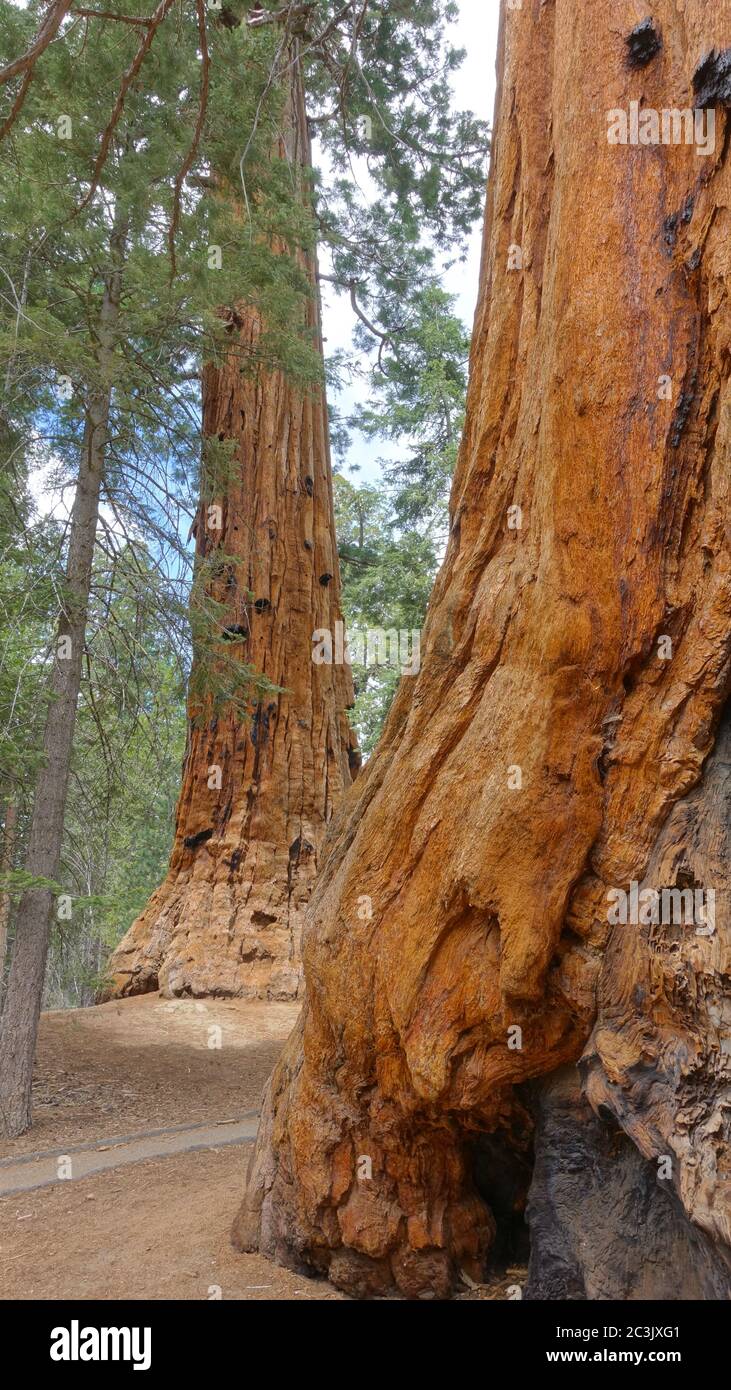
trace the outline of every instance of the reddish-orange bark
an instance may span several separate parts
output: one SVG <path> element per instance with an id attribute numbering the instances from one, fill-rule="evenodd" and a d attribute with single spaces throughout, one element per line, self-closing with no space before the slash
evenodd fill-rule
<path id="1" fill-rule="evenodd" d="M 305 936 L 305 1011 L 271 1083 L 234 1240 L 299 1267 L 323 1271 L 351 1293 L 435 1297 L 483 1265 L 493 1233 L 489 1194 L 475 1185 L 473 1145 L 488 1133 L 509 1167 L 525 1147 L 536 1104 L 564 1106 L 575 1092 L 540 1082 L 580 1059 L 591 1115 L 626 1132 L 626 1183 L 647 1182 L 669 1202 L 698 1255 L 693 1287 L 718 1298 L 731 1291 L 729 1140 L 729 822 L 725 773 L 731 650 L 730 454 L 731 450 L 731 166 L 722 72 L 705 89 L 716 117 L 716 146 L 609 144 L 608 113 L 633 101 L 655 109 L 692 106 L 699 73 L 731 44 L 730 6 L 656 0 L 652 8 L 660 44 L 637 65 L 628 37 L 643 15 L 630 0 L 527 0 L 503 9 L 494 144 L 465 436 L 452 495 L 450 543 L 430 607 L 419 679 L 403 682 L 380 745 L 349 801 L 311 902 Z M 687 877 L 717 893 L 716 933 L 610 924 L 607 894 L 632 882 L 682 886 Z M 586 1178 L 554 1145 L 555 1126 L 543 1119 L 537 1131 L 533 1279 L 539 1297 L 553 1297 L 544 1242 L 580 1201 Z M 677 1252 L 659 1218 L 643 1285 L 627 1261 L 630 1298 L 668 1290 L 656 1261 Z M 571 1258 L 579 1296 L 598 1296 L 592 1222 Z M 570 1179 L 559 1210 L 545 1199 L 555 1171 Z M 635 1231 L 614 1222 L 617 1245 L 643 1252 Z M 368 921 L 356 910 L 365 895 L 373 906 Z"/>

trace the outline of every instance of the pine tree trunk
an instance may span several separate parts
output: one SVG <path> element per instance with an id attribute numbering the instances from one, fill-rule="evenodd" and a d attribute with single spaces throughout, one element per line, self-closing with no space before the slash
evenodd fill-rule
<path id="1" fill-rule="evenodd" d="M 12 794 L 6 798 L 3 833 L 3 848 L 1 866 L 3 874 L 11 872 L 14 867 L 17 836 L 17 804 Z M 9 892 L 4 891 L 0 893 L 0 1013 L 1 1015 L 4 992 L 4 971 L 7 948 L 8 932 L 11 916 L 12 898 Z"/>
<path id="2" fill-rule="evenodd" d="M 114 349 L 119 313 L 124 232 L 118 225 L 111 238 L 112 264 L 105 282 L 97 330 L 98 379 L 89 396 L 79 469 L 70 521 L 64 604 L 57 627 L 51 690 L 43 741 L 44 760 L 35 790 L 25 870 L 37 883 L 24 892 L 17 908 L 14 945 L 0 1030 L 0 1133 L 13 1138 L 30 1128 L 32 1073 L 50 935 L 53 889 L 59 870 L 87 617 L 111 399 Z"/>
<path id="3" fill-rule="evenodd" d="M 419 677 L 404 683 L 315 889 L 305 934 L 306 1007 L 270 1086 L 234 1240 L 299 1268 L 320 1270 L 352 1294 L 448 1295 L 461 1269 L 479 1276 L 493 1239 L 500 1204 L 491 1196 L 506 1172 L 534 1166 L 532 1290 L 537 1297 L 568 1296 L 540 1274 L 550 1245 L 572 1237 L 568 1297 L 723 1296 L 731 1294 L 728 1072 L 731 1028 L 726 990 L 729 955 L 728 691 L 731 678 L 731 562 L 728 458 L 731 441 L 731 162 L 728 153 L 729 76 L 708 51 L 729 45 L 729 7 L 656 0 L 657 47 L 645 31 L 630 42 L 638 7 L 623 0 L 527 0 L 502 12 L 494 144 L 465 436 L 452 495 L 450 542 L 430 607 Z M 633 882 L 661 886 L 693 883 L 716 892 L 716 927 L 610 925 L 607 894 Z M 637 100 L 654 109 L 691 106 L 698 97 L 716 116 L 715 149 L 703 155 L 692 145 L 609 144 L 607 113 Z M 626 1260 L 596 1291 L 603 1247 L 597 1222 L 570 1230 L 588 1183 L 569 1125 L 555 1122 L 567 1105 L 579 1124 L 585 1106 L 598 1128 L 586 1137 L 585 1166 L 606 1161 L 607 1139 L 624 1135 L 603 1217 Z M 623 1191 L 641 1214 L 646 1190 L 653 1191 L 651 1250 L 676 1272 L 670 1295 L 666 1270 L 647 1259 L 634 1222 L 621 1220 Z M 475 1158 L 488 1142 L 497 1159 L 481 1169 Z M 690 1252 L 695 1266 L 673 1263 L 679 1248 Z"/>
<path id="4" fill-rule="evenodd" d="M 209 593 L 225 610 L 232 651 L 284 692 L 250 704 L 248 720 L 233 706 L 215 714 L 192 692 L 189 698 L 189 732 L 169 875 L 112 956 L 105 998 L 160 989 L 167 995 L 227 995 L 283 999 L 296 996 L 301 979 L 300 940 L 302 915 L 319 865 L 325 832 L 360 762 L 345 710 L 354 702 L 349 666 L 312 662 L 314 631 L 334 631 L 342 619 L 325 390 L 297 390 L 280 371 L 240 372 L 240 362 L 256 351 L 262 325 L 255 310 L 239 305 L 235 316 L 236 349 L 222 365 L 207 364 L 203 377 L 203 439 L 235 442 L 236 477 L 224 494 L 202 499 L 196 525 L 197 557 L 202 562 L 215 557 L 216 549 L 236 561 L 211 583 Z M 311 155 L 296 40 L 292 52 L 290 97 L 279 154 L 299 177 L 302 196 L 308 198 Z M 322 348 L 315 259 L 302 259 L 313 288 L 306 321 Z M 220 505 L 222 528 L 210 526 L 210 507 Z M 194 666 L 191 693 L 199 684 Z"/>

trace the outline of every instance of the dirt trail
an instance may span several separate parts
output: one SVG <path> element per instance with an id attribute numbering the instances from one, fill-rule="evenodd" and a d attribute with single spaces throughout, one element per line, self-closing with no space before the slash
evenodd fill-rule
<path id="1" fill-rule="evenodd" d="M 236 1255 L 229 1244 L 229 1231 L 240 1197 L 263 1087 L 297 1015 L 298 1005 L 229 1000 L 166 1000 L 152 994 L 79 1011 L 48 1013 L 42 1016 L 35 1084 L 35 1123 L 29 1134 L 0 1146 L 0 1299 L 28 1299 L 343 1300 L 331 1285 L 285 1271 L 262 1257 Z M 463 1299 L 505 1299 L 509 1283 L 523 1282 L 521 1271 L 465 1291 Z M 60 1156 L 71 1158 L 70 1176 L 58 1177 Z"/>
<path id="2" fill-rule="evenodd" d="M 111 1137 L 185 1124 L 238 1120 L 260 1107 L 261 1092 L 298 1014 L 297 1004 L 234 1000 L 166 1000 L 153 993 L 82 1010 L 48 1012 L 42 1014 L 34 1086 L 34 1123 L 31 1132 L 13 1141 L 0 1141 L 0 1159 L 91 1142 Z"/>
<path id="3" fill-rule="evenodd" d="M 42 1016 L 34 1090 L 34 1127 L 26 1136 L 0 1144 L 0 1188 L 16 1188 L 0 1198 L 0 1298 L 205 1299 L 219 1296 L 241 1299 L 338 1298 L 331 1286 L 296 1277 L 257 1257 L 238 1257 L 229 1246 L 229 1227 L 242 1191 L 248 1144 L 255 1131 L 261 1091 L 298 1013 L 298 1005 L 228 1000 L 164 1000 L 155 994 L 76 1011 L 46 1013 Z M 58 1179 L 58 1157 L 71 1157 L 71 1178 Z"/>
<path id="4" fill-rule="evenodd" d="M 15 1159 L 0 1159 L 0 1196 L 51 1186 L 61 1181 L 75 1181 L 100 1172 L 153 1158 L 164 1157 L 234 1144 L 251 1143 L 256 1135 L 259 1115 L 253 1113 L 237 1122 L 222 1121 L 215 1125 L 179 1126 L 109 1139 L 105 1144 L 100 1141 L 93 1145 L 69 1145 L 65 1150 L 27 1154 Z"/>
<path id="5" fill-rule="evenodd" d="M 0 1299 L 203 1300 L 335 1300 L 341 1297 L 329 1284 L 289 1273 L 259 1256 L 238 1256 L 229 1245 L 229 1230 L 243 1184 L 248 1148 L 232 1146 L 128 1165 L 75 1182 L 66 1181 L 31 1193 L 0 1197 Z"/>
<path id="6" fill-rule="evenodd" d="M 0 1299 L 90 1299 L 286 1301 L 340 1301 L 346 1298 L 326 1282 L 296 1275 L 259 1256 L 237 1255 L 230 1246 L 229 1229 L 243 1183 L 248 1147 L 230 1146 L 134 1164 L 85 1178 L 83 1182 L 63 1182 L 37 1191 L 0 1198 Z M 494 1301 L 512 1298 L 511 1287 L 525 1283 L 525 1268 L 494 1276 L 488 1284 L 466 1289 L 457 1301 Z"/>

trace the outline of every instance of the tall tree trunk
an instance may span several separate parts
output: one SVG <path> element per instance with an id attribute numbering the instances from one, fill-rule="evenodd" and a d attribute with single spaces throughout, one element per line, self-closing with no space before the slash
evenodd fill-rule
<path id="1" fill-rule="evenodd" d="M 112 956 L 106 998 L 160 989 L 166 994 L 233 995 L 282 999 L 295 996 L 300 983 L 300 922 L 320 860 L 325 832 L 360 762 L 346 712 L 354 699 L 348 666 L 313 663 L 313 632 L 321 628 L 333 633 L 341 618 L 339 568 L 335 536 L 327 409 L 324 389 L 302 392 L 276 370 L 241 374 L 240 363 L 256 351 L 262 325 L 254 309 L 238 305 L 234 323 L 238 346 L 221 366 L 207 365 L 203 377 L 203 439 L 234 442 L 236 476 L 223 495 L 202 498 L 196 525 L 197 557 L 210 562 L 217 552 L 233 559 L 210 584 L 210 596 L 223 606 L 234 652 L 284 692 L 251 704 L 248 720 L 233 706 L 215 714 L 197 695 L 199 676 L 194 664 L 189 701 L 189 733 L 171 862 L 166 879 Z M 287 159 L 305 198 L 310 195 L 311 153 L 296 40 L 291 53 L 291 88 L 278 157 Z M 314 289 L 306 320 L 322 348 L 315 257 L 302 260 Z"/>
<path id="2" fill-rule="evenodd" d="M 676 1271 L 674 1298 L 731 1294 L 728 1075 L 731 1029 L 726 989 L 729 954 L 728 698 L 731 648 L 731 562 L 728 458 L 731 441 L 731 162 L 728 151 L 729 5 L 655 0 L 653 34 L 630 35 L 642 15 L 630 0 L 527 0 L 502 14 L 494 143 L 466 429 L 452 495 L 450 545 L 431 601 L 419 678 L 404 684 L 313 894 L 304 941 L 306 1004 L 271 1084 L 234 1241 L 296 1266 L 320 1270 L 353 1294 L 447 1295 L 460 1269 L 479 1273 L 494 1235 L 490 1186 L 528 1154 L 535 1120 L 532 1289 L 538 1297 L 567 1296 L 539 1275 L 547 1236 L 557 1246 L 588 1185 L 570 1125 L 555 1122 L 560 1109 L 596 1116 L 597 1132 L 586 1135 L 586 1161 L 606 1164 L 607 1135 L 625 1134 L 603 1219 L 627 1257 L 596 1293 L 603 1241 L 598 1221 L 573 1234 L 571 1296 L 669 1296 L 661 1257 Z M 660 886 L 694 883 L 716 892 L 716 927 L 610 925 L 607 894 L 634 881 Z M 656 110 L 692 106 L 695 95 L 716 112 L 715 146 L 608 143 L 608 113 L 636 101 Z M 645 1245 L 621 1211 L 651 1212 L 653 1257 L 638 1275 Z M 501 1160 L 476 1184 L 475 1156 L 486 1136 Z M 682 1248 L 696 1263 L 673 1263 Z"/>
<path id="3" fill-rule="evenodd" d="M 64 603 L 57 627 L 50 698 L 43 740 L 44 761 L 35 790 L 25 870 L 37 883 L 24 892 L 17 908 L 14 946 L 0 1031 L 0 1132 L 12 1138 L 30 1128 L 32 1075 L 50 932 L 54 882 L 59 869 L 84 643 L 112 387 L 114 346 L 119 312 L 124 235 L 118 226 L 111 239 L 112 265 L 106 278 L 98 326 L 98 380 L 89 396 L 80 464 L 70 522 Z"/>
<path id="4" fill-rule="evenodd" d="M 14 797 L 11 793 L 6 800 L 4 817 L 2 858 L 0 862 L 3 874 L 11 872 L 14 866 L 17 835 L 17 804 Z M 1 1015 L 4 992 L 4 971 L 7 948 L 8 932 L 11 915 L 12 897 L 9 892 L 3 890 L 0 894 L 0 1013 Z"/>

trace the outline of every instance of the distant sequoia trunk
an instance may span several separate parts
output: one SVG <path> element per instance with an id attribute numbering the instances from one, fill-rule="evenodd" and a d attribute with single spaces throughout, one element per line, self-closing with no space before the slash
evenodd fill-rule
<path id="1" fill-rule="evenodd" d="M 731 6 L 657 0 L 649 23 L 629 0 L 528 0 L 502 10 L 494 142 L 466 429 L 452 495 L 450 543 L 430 607 L 419 678 L 403 682 L 379 747 L 348 803 L 311 901 L 304 938 L 306 1004 L 270 1085 L 234 1241 L 363 1296 L 445 1297 L 463 1272 L 478 1280 L 496 1240 L 527 1209 L 532 1244 L 524 1298 L 728 1298 L 731 1294 L 731 1036 L 729 886 L 731 839 L 731 474 L 731 164 L 729 149 Z M 674 143 L 647 140 L 666 128 Z"/>
<path id="2" fill-rule="evenodd" d="M 293 388 L 281 373 L 263 370 L 254 376 L 239 374 L 240 353 L 254 350 L 262 327 L 256 312 L 239 307 L 234 327 L 239 348 L 222 367 L 206 366 L 203 379 L 203 433 L 206 438 L 235 442 L 236 478 L 220 497 L 202 498 L 195 529 L 198 560 L 210 559 L 216 550 L 239 561 L 210 582 L 209 594 L 225 608 L 231 651 L 285 691 L 253 704 L 247 721 L 232 707 L 201 721 L 201 703 L 191 694 L 189 736 L 169 875 L 111 957 L 106 998 L 160 989 L 167 995 L 228 995 L 282 999 L 296 996 L 300 984 L 300 919 L 318 868 L 325 831 L 360 762 L 345 710 L 354 703 L 349 667 L 313 663 L 313 631 L 334 628 L 341 619 L 339 569 L 335 535 L 327 412 L 324 390 L 307 393 Z M 296 169 L 309 170 L 311 161 L 300 69 L 296 60 L 280 153 Z M 322 343 L 314 260 L 306 265 L 315 291 L 308 316 Z"/>

